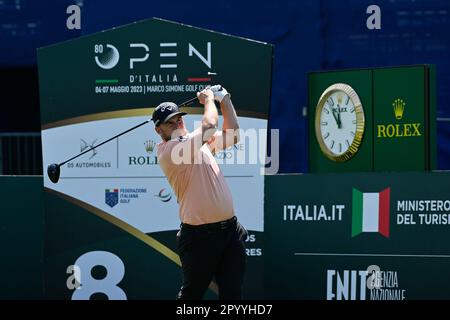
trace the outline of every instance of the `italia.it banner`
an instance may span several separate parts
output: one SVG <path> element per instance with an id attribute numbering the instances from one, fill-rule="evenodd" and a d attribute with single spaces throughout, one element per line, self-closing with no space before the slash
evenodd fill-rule
<path id="1" fill-rule="evenodd" d="M 265 223 L 265 241 L 264 265 L 266 274 L 271 276 L 265 278 L 265 298 L 282 299 L 347 300 L 405 300 L 450 299 L 450 193 L 448 187 L 449 172 L 417 173 L 371 173 L 286 175 L 266 176 Z"/>
<path id="2" fill-rule="evenodd" d="M 163 101 L 172 101 L 178 104 L 191 98 L 208 85 L 222 84 L 231 94 L 245 136 L 238 144 L 215 155 L 232 192 L 236 214 L 241 222 L 250 232 L 247 242 L 248 267 L 256 271 L 247 274 L 244 297 L 259 299 L 262 295 L 262 254 L 264 177 L 262 173 L 265 163 L 267 128 L 271 82 L 272 45 L 154 18 L 39 49 L 38 56 L 44 173 L 49 164 L 62 162 L 112 137 L 149 119 L 155 107 Z M 175 235 L 180 225 L 176 198 L 158 164 L 155 147 L 160 140 L 151 122 L 94 149 L 62 166 L 60 180 L 55 185 L 44 175 L 45 201 L 45 293 L 47 298 L 66 299 L 170 299 L 175 298 L 181 283 L 180 261 L 176 251 Z M 192 131 L 201 119 L 203 111 L 202 105 L 195 103 L 183 109 L 188 130 Z M 217 286 L 212 281 L 206 297 L 217 298 Z"/>

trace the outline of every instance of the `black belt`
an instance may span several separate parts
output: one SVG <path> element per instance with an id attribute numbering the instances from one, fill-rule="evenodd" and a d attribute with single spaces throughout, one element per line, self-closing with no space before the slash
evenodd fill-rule
<path id="1" fill-rule="evenodd" d="M 200 230 L 224 230 L 236 225 L 237 220 L 237 216 L 233 216 L 233 217 L 227 220 L 212 223 L 197 225 L 192 225 L 184 223 L 180 224 L 182 228 Z"/>

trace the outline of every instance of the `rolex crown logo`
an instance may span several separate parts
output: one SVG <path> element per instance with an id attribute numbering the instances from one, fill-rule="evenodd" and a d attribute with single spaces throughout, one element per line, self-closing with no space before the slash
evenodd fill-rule
<path id="1" fill-rule="evenodd" d="M 145 147 L 146 153 L 147 151 L 150 155 L 152 153 L 156 144 L 153 140 L 147 140 L 145 143 Z"/>
<path id="2" fill-rule="evenodd" d="M 341 94 L 338 94 L 337 99 L 339 106 L 342 102 L 342 100 L 343 98 Z"/>
<path id="3" fill-rule="evenodd" d="M 405 106 L 405 102 L 401 99 L 395 99 L 392 105 L 393 105 L 395 117 L 398 120 L 402 119 L 404 111 Z"/>

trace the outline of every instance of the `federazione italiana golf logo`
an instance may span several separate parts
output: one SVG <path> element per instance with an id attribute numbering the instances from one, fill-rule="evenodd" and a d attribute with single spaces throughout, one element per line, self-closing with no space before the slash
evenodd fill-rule
<path id="1" fill-rule="evenodd" d="M 352 196 L 352 238 L 360 234 L 360 233 L 373 232 L 377 232 L 388 238 L 389 234 L 390 206 L 390 187 L 380 192 L 364 193 L 354 188 L 353 187 Z"/>
<path id="2" fill-rule="evenodd" d="M 118 204 L 118 203 L 123 204 L 129 204 L 139 199 L 143 195 L 147 194 L 147 188 L 139 187 L 132 188 L 121 188 L 105 189 L 105 203 L 112 208 Z"/>
<path id="3" fill-rule="evenodd" d="M 119 197 L 119 190 L 117 189 L 105 189 L 105 203 L 112 208 L 113 207 L 116 205 L 117 205 Z"/>

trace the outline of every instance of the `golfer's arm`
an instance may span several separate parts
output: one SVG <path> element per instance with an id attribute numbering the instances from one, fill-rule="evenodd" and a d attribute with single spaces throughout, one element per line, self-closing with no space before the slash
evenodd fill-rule
<path id="1" fill-rule="evenodd" d="M 204 112 L 202 120 L 202 135 L 203 133 L 202 140 L 203 144 L 205 143 L 212 137 L 216 130 L 218 125 L 218 113 L 217 109 L 213 100 L 207 100 L 204 105 Z"/>
<path id="2" fill-rule="evenodd" d="M 191 158 L 194 161 L 198 152 L 203 145 L 208 142 L 208 140 L 212 138 L 214 134 L 217 130 L 218 120 L 218 113 L 217 109 L 213 100 L 207 100 L 204 106 L 204 112 L 202 120 L 201 126 L 194 130 L 193 134 L 190 136 Z"/>
<path id="3" fill-rule="evenodd" d="M 224 119 L 222 129 L 224 149 L 231 144 L 231 143 L 226 140 L 233 139 L 233 143 L 232 144 L 236 144 L 239 140 L 239 127 L 237 115 L 232 102 L 229 96 L 225 96 L 222 101 L 220 105 L 222 114 Z"/>

